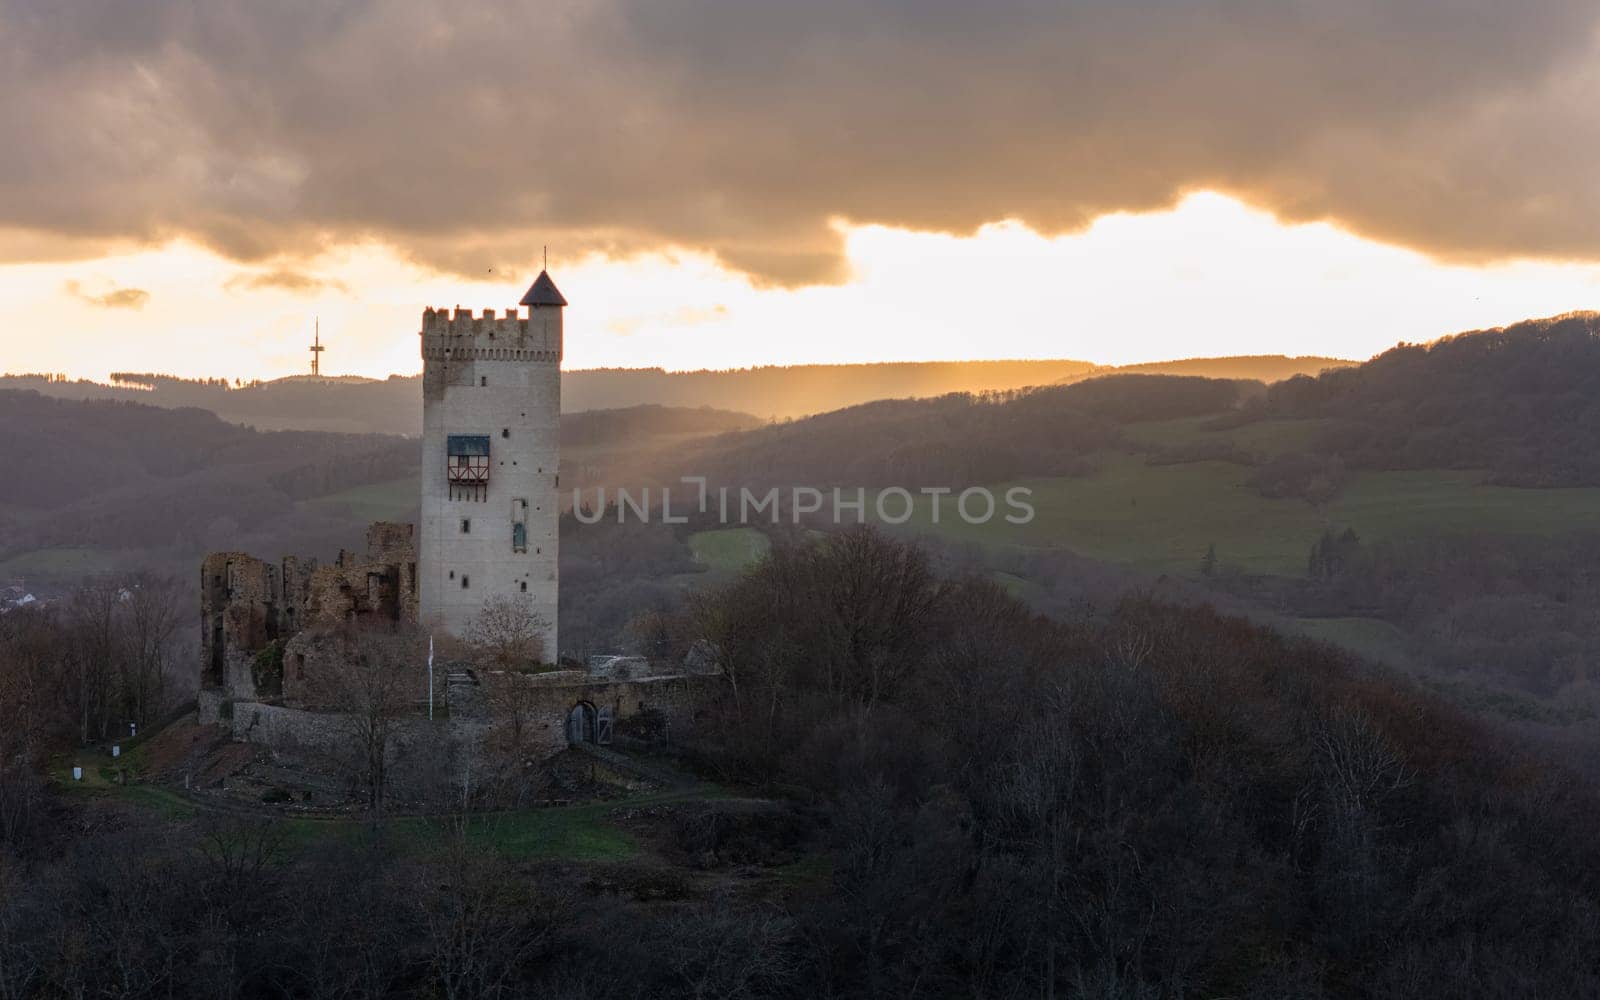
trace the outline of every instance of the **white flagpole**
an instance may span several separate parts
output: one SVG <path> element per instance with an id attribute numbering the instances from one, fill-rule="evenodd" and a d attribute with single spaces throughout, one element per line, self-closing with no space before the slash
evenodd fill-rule
<path id="1" fill-rule="evenodd" d="M 434 685 L 433 676 L 434 648 L 433 637 L 430 632 L 429 641 L 428 666 L 428 717 L 431 722 L 433 718 Z"/>

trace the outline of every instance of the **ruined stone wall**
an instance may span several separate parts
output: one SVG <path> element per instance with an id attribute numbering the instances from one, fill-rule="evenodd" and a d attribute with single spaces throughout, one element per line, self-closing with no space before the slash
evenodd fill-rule
<path id="1" fill-rule="evenodd" d="M 297 660 L 285 649 L 282 685 L 275 668 L 264 670 L 258 656 L 276 640 L 289 644 L 311 627 L 367 618 L 414 623 L 417 619 L 417 567 L 412 525 L 377 521 L 367 531 L 365 556 L 342 551 L 336 563 L 320 567 L 316 560 L 287 555 L 277 567 L 242 552 L 225 552 L 206 555 L 201 568 L 202 689 L 218 689 L 225 699 L 259 700 L 290 696 L 294 676 L 303 678 L 311 665 L 303 650 Z M 291 676 L 291 665 L 300 668 Z"/>
<path id="2" fill-rule="evenodd" d="M 278 638 L 282 630 L 280 580 L 276 568 L 244 552 L 211 553 L 203 560 L 201 570 L 201 651 L 202 687 L 225 687 L 236 691 L 238 696 L 251 696 L 254 691 L 235 687 L 241 676 L 239 664 L 250 654 Z"/>
<path id="3" fill-rule="evenodd" d="M 363 746 L 348 714 L 321 712 L 251 701 L 235 701 L 225 711 L 233 739 L 268 748 L 276 752 L 320 762 L 332 771 L 358 778 L 364 766 Z M 463 739 L 463 727 L 442 715 L 432 721 L 420 715 L 394 719 L 385 761 L 394 790 L 403 795 L 416 795 L 449 783 L 477 756 L 481 740 Z"/>
<path id="4" fill-rule="evenodd" d="M 223 721 L 222 708 L 225 701 L 224 693 L 220 687 L 210 687 L 200 689 L 197 694 L 197 719 L 200 726 L 215 725 Z"/>
<path id="5" fill-rule="evenodd" d="M 388 758 L 390 776 L 398 795 L 425 797 L 447 789 L 474 785 L 510 745 L 506 698 L 514 693 L 525 716 L 516 760 L 540 760 L 568 749 L 566 718 L 575 705 L 608 709 L 621 734 L 629 721 L 647 717 L 662 724 L 653 737 L 681 738 L 688 735 L 721 689 L 721 678 L 700 676 L 669 676 L 630 681 L 591 680 L 581 670 L 538 675 L 452 670 L 435 719 L 430 721 L 420 709 L 395 720 Z M 249 700 L 224 701 L 201 693 L 201 721 L 225 721 L 233 738 L 325 766 L 329 772 L 357 779 L 363 768 L 360 739 L 349 715 Z"/>
<path id="6" fill-rule="evenodd" d="M 342 549 L 335 564 L 318 568 L 308 577 L 305 624 L 330 624 L 368 616 L 394 621 L 416 622 L 417 618 L 417 577 L 412 525 L 376 521 L 367 530 L 367 553 L 363 557 Z"/>
<path id="7" fill-rule="evenodd" d="M 318 560 L 290 555 L 282 558 L 280 574 L 282 598 L 282 632 L 286 635 L 291 635 L 303 628 L 308 620 L 307 607 L 310 597 L 312 576 L 318 568 Z"/>
<path id="8" fill-rule="evenodd" d="M 344 713 L 321 712 L 251 701 L 236 701 L 232 703 L 230 725 L 234 739 L 279 749 L 338 755 L 349 753 L 355 742 L 350 717 Z M 447 728 L 445 721 L 406 717 L 393 721 L 393 753 L 403 757 L 409 747 L 436 742 L 444 736 Z"/>
<path id="9" fill-rule="evenodd" d="M 568 747 L 567 718 L 575 706 L 586 703 L 594 709 L 609 708 L 613 721 L 622 725 L 647 713 L 663 722 L 666 737 L 687 736 L 708 705 L 721 691 L 721 677 L 675 675 L 629 680 L 594 678 L 580 670 L 531 674 L 503 671 L 480 672 L 479 677 L 491 738 L 507 729 L 513 712 L 523 715 L 523 742 L 532 756 L 551 756 Z"/>

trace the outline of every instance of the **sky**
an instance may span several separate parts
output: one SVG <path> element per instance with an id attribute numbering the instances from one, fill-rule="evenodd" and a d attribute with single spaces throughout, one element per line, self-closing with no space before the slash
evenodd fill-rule
<path id="1" fill-rule="evenodd" d="M 521 296 L 549 245 L 551 271 L 568 299 L 566 367 L 722 368 L 787 363 L 1063 357 L 1113 364 L 1199 355 L 1278 353 L 1367 358 L 1391 345 L 1600 305 L 1600 8 L 1584 0 L 1348 0 L 1010 0 L 981 4 L 926 0 L 547 0 L 543 2 L 98 2 L 0 1 L 0 128 L 13 139 L 0 159 L 0 369 L 103 378 L 116 369 L 256 379 L 304 372 L 312 323 L 323 328 L 325 373 L 377 376 L 418 371 L 416 332 L 424 305 L 506 308 Z"/>

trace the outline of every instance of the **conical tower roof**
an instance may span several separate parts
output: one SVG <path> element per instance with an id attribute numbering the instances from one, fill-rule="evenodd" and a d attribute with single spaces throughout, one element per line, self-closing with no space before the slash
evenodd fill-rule
<path id="1" fill-rule="evenodd" d="M 552 306 L 563 307 L 568 304 L 546 271 L 542 270 L 519 303 L 522 305 L 534 307 Z"/>

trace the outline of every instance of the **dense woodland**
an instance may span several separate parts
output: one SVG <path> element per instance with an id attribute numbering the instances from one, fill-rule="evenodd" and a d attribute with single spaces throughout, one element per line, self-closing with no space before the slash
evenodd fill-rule
<path id="1" fill-rule="evenodd" d="M 1282 596 L 1302 613 L 1319 617 L 1374 616 L 1405 628 L 1413 657 L 1447 677 L 1476 680 L 1530 695 L 1572 717 L 1592 719 L 1600 715 L 1600 697 L 1593 666 L 1600 662 L 1600 536 L 1577 532 L 1549 538 L 1480 533 L 1453 533 L 1367 543 L 1348 530 L 1322 538 L 1310 554 L 1308 578 L 1282 585 Z"/>
<path id="2" fill-rule="evenodd" d="M 334 551 L 359 533 L 339 512 L 308 509 L 298 502 L 375 480 L 391 479 L 417 467 L 417 443 L 396 436 L 254 431 L 196 409 L 168 409 L 114 401 L 69 401 L 13 391 L 0 392 L 0 463 L 17 472 L 0 483 L 0 557 L 52 546 L 88 546 L 126 555 L 131 567 L 185 572 L 206 549 L 240 548 L 269 539 Z"/>
<path id="3" fill-rule="evenodd" d="M 1093 471 L 1102 452 L 1125 445 L 1120 427 L 1123 423 L 1213 414 L 1230 409 L 1261 388 L 1259 383 L 1145 375 L 1112 375 L 1044 389 L 977 395 L 962 393 L 927 399 L 884 400 L 799 420 L 711 439 L 670 458 L 674 466 L 723 483 L 834 486 L 963 487 L 1025 477 L 1080 475 Z M 659 478 L 672 481 L 664 465 Z"/>
<path id="4" fill-rule="evenodd" d="M 1584 996 L 1598 992 L 1600 852 L 1592 836 L 1600 804 L 1586 782 L 1418 689 L 1322 645 L 1292 640 L 1203 608 L 1180 608 L 1133 595 L 1107 613 L 1043 619 L 984 580 L 940 575 L 917 549 L 861 530 L 779 550 L 767 562 L 660 623 L 669 642 L 712 637 L 729 672 L 723 700 L 691 748 L 710 774 L 772 804 L 755 811 L 705 802 L 659 813 L 655 845 L 676 868 L 507 862 L 443 815 L 420 842 L 384 832 L 298 844 L 268 818 L 208 815 L 179 824 L 43 798 L 26 821 L 6 824 L 0 900 L 0 995 L 577 997 L 1162 996 L 1334 997 Z M 812 878 L 773 877 L 800 858 Z M 6 804 L 27 774 L 6 771 Z"/>
<path id="5" fill-rule="evenodd" d="M 1360 468 L 1452 468 L 1489 470 L 1495 482 L 1528 487 L 1600 485 L 1600 314 L 1579 313 L 1447 338 L 1428 345 L 1401 345 L 1360 366 L 1293 378 L 1273 386 L 1261 406 L 1236 420 L 1255 416 L 1332 418 L 1335 425 L 1319 440 L 1319 450 Z"/>

